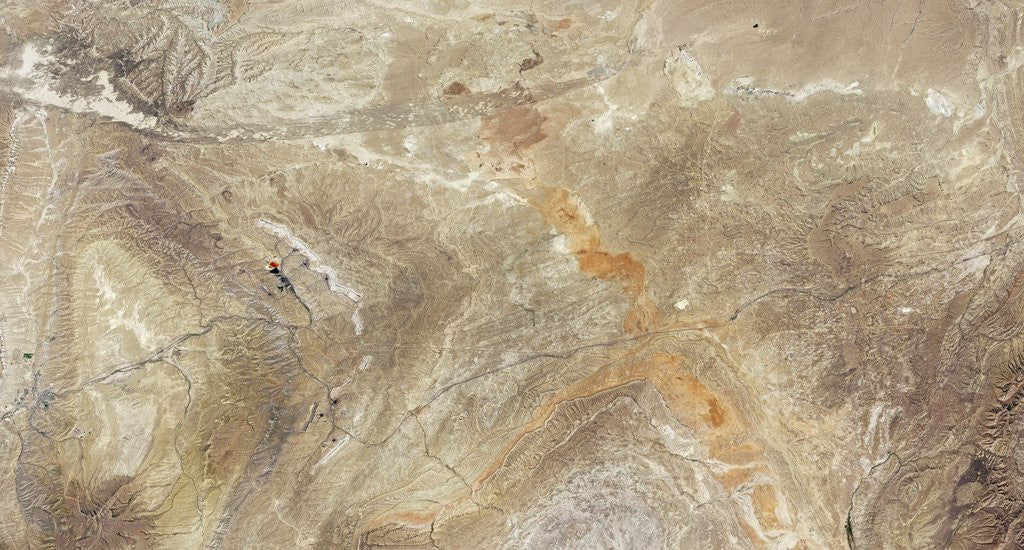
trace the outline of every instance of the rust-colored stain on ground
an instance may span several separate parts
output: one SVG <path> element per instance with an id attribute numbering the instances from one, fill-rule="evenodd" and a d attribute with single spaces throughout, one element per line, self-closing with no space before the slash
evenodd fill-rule
<path id="1" fill-rule="evenodd" d="M 597 279 L 616 281 L 622 285 L 624 292 L 635 302 L 623 325 L 626 331 L 632 333 L 648 332 L 661 316 L 646 292 L 646 267 L 628 252 L 612 253 L 603 248 L 599 228 L 588 220 L 582 205 L 569 190 L 557 187 L 547 187 L 541 198 L 530 202 L 544 215 L 546 221 L 567 238 L 569 250 L 575 256 L 580 272 Z"/>
<path id="2" fill-rule="evenodd" d="M 575 259 L 580 273 L 595 279 L 618 283 L 633 303 L 623 322 L 624 331 L 631 334 L 644 334 L 659 326 L 664 316 L 647 293 L 647 267 L 629 252 L 608 250 L 602 242 L 600 228 L 578 196 L 569 189 L 548 184 L 526 176 L 534 172 L 527 150 L 548 137 L 542 127 L 546 119 L 534 106 L 515 109 L 483 120 L 480 133 L 491 149 L 479 156 L 499 174 L 516 174 L 509 184 L 526 197 L 530 205 L 564 238 L 569 252 Z M 615 390 L 638 380 L 647 380 L 653 385 L 678 420 L 695 431 L 712 459 L 721 462 L 724 468 L 712 473 L 725 490 L 734 491 L 757 474 L 763 472 L 761 446 L 747 440 L 738 416 L 724 397 L 715 394 L 687 370 L 680 356 L 658 353 L 645 360 L 621 359 L 617 366 L 608 365 L 555 395 L 534 411 L 533 417 L 510 441 L 503 450 L 475 479 L 472 485 L 478 489 L 507 464 L 512 454 L 526 436 L 544 427 L 560 404 Z M 754 517 L 764 528 L 776 525 L 773 493 L 765 494 L 762 488 L 759 498 L 761 509 Z M 753 543 L 760 544 L 764 541 L 753 527 L 738 518 Z"/>
<path id="3" fill-rule="evenodd" d="M 740 526 L 753 546 L 753 547 L 758 549 L 766 547 L 764 540 L 756 530 L 748 522 L 741 518 L 739 521 Z"/>
<path id="4" fill-rule="evenodd" d="M 782 527 L 777 514 L 777 501 L 774 488 L 769 485 L 759 484 L 754 487 L 752 492 L 753 496 L 754 513 L 762 527 L 768 529 L 776 529 Z"/>
<path id="5" fill-rule="evenodd" d="M 645 265 L 628 252 L 613 253 L 602 246 L 599 228 L 586 212 L 586 208 L 574 193 L 565 188 L 530 181 L 512 185 L 531 196 L 529 201 L 557 231 L 566 237 L 570 251 L 575 256 L 580 271 L 593 278 L 619 282 L 634 304 L 624 320 L 624 329 L 630 333 L 646 333 L 661 320 L 660 312 L 646 292 L 647 281 Z M 524 106 L 482 119 L 481 136 L 494 150 L 485 155 L 496 172 L 511 172 L 521 174 L 530 162 L 525 155 L 526 149 L 543 141 L 547 136 L 543 129 L 546 118 L 533 106 Z"/>
<path id="6" fill-rule="evenodd" d="M 505 466 L 511 454 L 528 434 L 544 428 L 560 404 L 587 398 L 608 391 L 614 391 L 638 380 L 647 380 L 653 385 L 675 417 L 683 424 L 690 428 L 703 443 L 711 459 L 720 462 L 725 469 L 712 473 L 726 491 L 735 491 L 755 475 L 764 473 L 762 449 L 760 445 L 747 441 L 746 428 L 725 397 L 714 393 L 689 371 L 680 356 L 659 352 L 646 359 L 619 361 L 617 367 L 610 364 L 553 396 L 534 411 L 534 415 L 511 440 L 501 453 L 474 479 L 473 487 L 480 488 L 496 473 Z M 775 512 L 775 496 L 770 486 L 759 485 L 755 492 L 756 518 L 763 528 L 771 528 L 780 524 Z M 752 527 L 747 531 L 755 544 L 762 539 Z"/>
<path id="7" fill-rule="evenodd" d="M 568 18 L 563 18 L 557 21 L 556 21 L 552 28 L 556 31 L 563 30 L 567 29 L 573 25 L 572 19 Z"/>
<path id="8" fill-rule="evenodd" d="M 507 110 L 490 117 L 483 118 L 481 122 L 481 134 L 483 139 L 489 143 L 502 144 L 510 148 L 512 152 L 518 152 L 538 143 L 547 137 L 542 128 L 546 118 L 533 106 L 524 106 Z"/>
<path id="9" fill-rule="evenodd" d="M 533 417 L 517 434 L 493 463 L 478 476 L 475 483 L 479 486 L 496 471 L 501 468 L 506 458 L 524 436 L 543 427 L 561 403 L 592 396 L 601 392 L 615 389 L 637 380 L 648 380 L 665 400 L 669 408 L 681 422 L 697 432 L 704 440 L 712 457 L 727 462 L 735 458 L 748 459 L 758 451 L 756 447 L 741 442 L 741 427 L 731 410 L 731 406 L 724 404 L 721 398 L 713 394 L 700 380 L 688 373 L 679 356 L 665 353 L 656 353 L 650 359 L 626 362 L 620 366 L 604 368 L 561 391 L 536 409 Z"/>
<path id="10" fill-rule="evenodd" d="M 709 422 L 712 426 L 717 427 L 721 426 L 725 420 L 725 413 L 717 398 L 711 397 L 707 401 L 708 407 L 708 411 L 703 418 Z"/>

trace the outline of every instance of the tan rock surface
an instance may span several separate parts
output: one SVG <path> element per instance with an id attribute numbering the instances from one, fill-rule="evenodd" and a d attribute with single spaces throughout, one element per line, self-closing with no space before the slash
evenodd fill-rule
<path id="1" fill-rule="evenodd" d="M 0 472 L 0 548 L 1024 548 L 1024 334 L 1024 250 L 1020 168 L 1024 144 L 1024 6 L 1008 1 L 644 2 L 216 0 L 0 0 Z"/>

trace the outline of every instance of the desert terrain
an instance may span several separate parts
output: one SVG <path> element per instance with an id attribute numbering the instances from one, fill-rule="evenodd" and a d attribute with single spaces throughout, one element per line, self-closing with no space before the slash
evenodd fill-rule
<path id="1" fill-rule="evenodd" d="M 1024 548 L 1024 198 L 1024 5 L 1017 1 L 391 0 L 0 0 L 0 548 L 351 549 L 925 549 Z"/>

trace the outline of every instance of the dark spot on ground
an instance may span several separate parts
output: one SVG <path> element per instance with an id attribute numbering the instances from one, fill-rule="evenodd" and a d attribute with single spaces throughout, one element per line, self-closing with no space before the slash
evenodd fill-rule
<path id="1" fill-rule="evenodd" d="M 182 117 L 190 115 L 195 105 L 195 100 L 187 100 L 185 101 L 173 101 L 167 104 L 166 109 L 171 116 L 178 117 Z"/>
<path id="2" fill-rule="evenodd" d="M 112 63 L 114 75 L 118 77 L 125 77 L 135 69 L 140 63 L 134 59 L 129 50 L 125 49 L 120 49 L 108 56 Z"/>
<path id="3" fill-rule="evenodd" d="M 989 475 L 989 469 L 982 457 L 975 457 L 972 461 L 967 469 L 962 475 L 957 485 L 962 485 L 966 483 L 975 482 L 985 483 Z"/>
<path id="4" fill-rule="evenodd" d="M 534 57 L 525 59 L 520 63 L 519 69 L 519 73 L 527 71 L 536 67 L 543 63 L 543 58 L 538 52 L 534 51 Z"/>
<path id="5" fill-rule="evenodd" d="M 470 89 L 463 83 L 459 81 L 454 81 L 447 86 L 442 90 L 443 95 L 467 95 L 470 93 Z"/>

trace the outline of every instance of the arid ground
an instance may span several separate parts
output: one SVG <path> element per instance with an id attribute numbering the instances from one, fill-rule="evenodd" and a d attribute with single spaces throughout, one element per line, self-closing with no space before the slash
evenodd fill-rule
<path id="1" fill-rule="evenodd" d="M 544 549 L 1015 549 L 1024 547 L 1024 173 L 1024 4 L 1007 0 L 761 0 L 0 0 L 0 548 L 319 549 L 331 548 Z"/>

